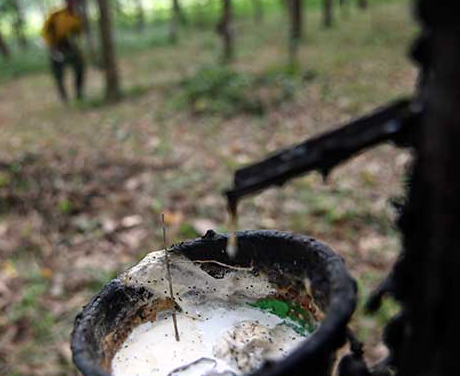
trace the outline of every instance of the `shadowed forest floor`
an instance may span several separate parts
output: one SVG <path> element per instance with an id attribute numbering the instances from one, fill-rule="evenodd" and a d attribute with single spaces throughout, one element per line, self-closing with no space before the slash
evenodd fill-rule
<path id="1" fill-rule="evenodd" d="M 212 30 L 186 31 L 177 46 L 156 46 L 119 59 L 125 98 L 117 105 L 102 105 L 99 99 L 102 82 L 100 72 L 90 69 L 88 76 L 88 101 L 66 107 L 57 101 L 53 84 L 48 74 L 36 74 L 3 83 L 0 87 L 0 375 L 77 375 L 70 358 L 69 337 L 75 314 L 105 282 L 151 250 L 162 248 L 159 214 L 165 212 L 170 243 L 202 235 L 209 228 L 226 232 L 226 203 L 220 192 L 230 185 L 233 170 L 270 152 L 327 130 L 391 99 L 410 94 L 417 75 L 406 54 L 416 30 L 407 3 L 377 4 L 364 14 L 354 10 L 331 30 L 321 29 L 319 12 L 308 13 L 307 37 L 300 54 L 301 73 L 285 74 L 286 48 L 281 16 L 272 16 L 256 28 L 250 18 L 237 22 L 237 61 L 231 66 L 241 83 L 235 96 L 249 103 L 235 103 L 234 96 L 225 94 L 218 104 L 212 96 L 194 96 L 200 83 L 196 70 L 223 72 L 217 65 L 220 45 Z M 240 229 L 270 228 L 307 234 L 329 244 L 344 257 L 353 276 L 359 281 L 361 302 L 388 271 L 397 254 L 400 244 L 389 199 L 402 194 L 405 169 L 410 160 L 409 153 L 385 145 L 365 153 L 333 171 L 326 185 L 316 173 L 243 201 L 240 210 Z M 379 328 L 398 308 L 390 302 L 374 317 L 365 316 L 359 307 L 353 325 L 366 344 L 367 357 L 374 361 L 386 351 L 378 342 Z M 272 81 L 255 86 L 260 77 L 277 77 Z"/>

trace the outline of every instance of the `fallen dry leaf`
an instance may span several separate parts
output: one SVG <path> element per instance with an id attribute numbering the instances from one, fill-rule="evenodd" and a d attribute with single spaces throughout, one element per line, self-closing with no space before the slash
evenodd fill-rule
<path id="1" fill-rule="evenodd" d="M 130 216 L 124 217 L 121 221 L 121 225 L 126 228 L 134 227 L 135 226 L 140 225 L 143 221 L 142 217 L 139 215 L 132 215 Z"/>

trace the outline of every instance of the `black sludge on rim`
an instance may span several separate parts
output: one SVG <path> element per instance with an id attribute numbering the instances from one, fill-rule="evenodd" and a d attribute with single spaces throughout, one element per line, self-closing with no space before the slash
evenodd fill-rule
<path id="1" fill-rule="evenodd" d="M 355 308 L 356 300 L 356 286 L 346 269 L 343 259 L 337 255 L 328 247 L 309 237 L 273 231 L 252 231 L 238 232 L 238 254 L 234 260 L 230 260 L 225 252 L 227 236 L 209 231 L 203 238 L 182 243 L 171 248 L 171 252 L 180 252 L 192 260 L 212 260 L 231 265 L 250 266 L 273 275 L 282 283 L 283 279 L 292 278 L 297 279 L 300 289 L 304 278 L 309 277 L 312 294 L 318 306 L 324 311 L 325 316 L 320 325 L 301 346 L 283 361 L 268 364 L 255 374 L 267 376 L 300 374 L 315 376 L 323 376 L 330 375 L 330 370 L 337 349 L 346 342 L 346 326 Z M 119 346 L 134 327 L 149 319 L 149 307 L 156 297 L 146 288 L 127 286 L 118 279 L 114 279 L 104 287 L 102 291 L 90 301 L 76 319 L 71 342 L 74 363 L 84 376 L 109 376 L 111 361 Z"/>

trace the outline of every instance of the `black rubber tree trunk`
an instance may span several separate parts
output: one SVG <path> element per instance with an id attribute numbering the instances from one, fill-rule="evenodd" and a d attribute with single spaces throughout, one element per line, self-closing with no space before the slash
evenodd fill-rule
<path id="1" fill-rule="evenodd" d="M 460 306 L 458 302 L 460 287 L 460 233 L 459 229 L 460 207 L 460 26 L 460 4 L 452 2 L 441 2 L 433 0 L 418 0 L 417 4 L 424 31 L 413 54 L 425 69 L 421 98 L 425 106 L 425 115 L 416 138 L 416 157 L 407 203 L 400 221 L 405 250 L 402 260 L 396 268 L 394 282 L 396 298 L 402 302 L 402 315 L 387 328 L 386 335 L 399 376 L 441 376 L 460 375 L 460 364 L 458 355 L 460 332 Z"/>

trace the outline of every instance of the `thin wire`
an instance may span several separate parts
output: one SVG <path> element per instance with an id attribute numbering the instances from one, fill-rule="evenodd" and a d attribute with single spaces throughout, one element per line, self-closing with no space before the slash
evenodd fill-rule
<path id="1" fill-rule="evenodd" d="M 176 304 L 174 296 L 171 273 L 170 268 L 169 253 L 166 244 L 166 230 L 165 226 L 164 213 L 161 214 L 162 222 L 163 234 L 163 238 L 165 254 L 165 258 L 167 275 L 169 286 L 170 297 L 173 303 L 172 314 L 174 327 L 175 337 L 176 341 L 180 341 L 179 333 L 177 324 L 176 309 Z"/>

